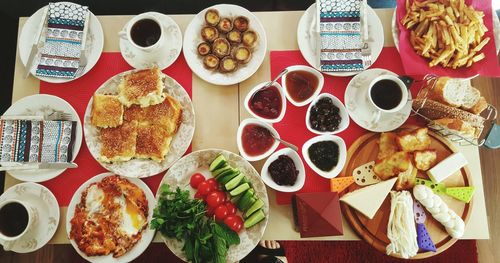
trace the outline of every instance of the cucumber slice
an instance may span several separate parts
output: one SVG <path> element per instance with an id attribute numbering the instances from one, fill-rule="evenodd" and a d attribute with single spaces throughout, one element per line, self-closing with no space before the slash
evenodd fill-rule
<path id="1" fill-rule="evenodd" d="M 240 173 L 241 174 L 239 174 L 233 178 L 228 182 L 224 185 L 226 190 L 229 191 L 235 188 L 239 185 L 241 181 L 244 177 L 244 175 Z"/>
<path id="2" fill-rule="evenodd" d="M 248 218 L 249 217 L 255 212 L 260 209 L 264 206 L 264 202 L 260 198 L 256 200 L 244 214 L 244 218 Z"/>
<path id="3" fill-rule="evenodd" d="M 219 183 L 221 179 L 228 175 L 235 174 L 239 174 L 240 172 L 239 170 L 235 168 L 232 168 L 230 169 L 220 173 L 216 178 L 216 179 Z"/>
<path id="4" fill-rule="evenodd" d="M 262 209 L 260 209 L 254 213 L 248 218 L 244 221 L 244 227 L 247 229 L 255 225 L 263 220 L 266 216 Z"/>
<path id="5" fill-rule="evenodd" d="M 235 196 L 241 193 L 242 193 L 250 188 L 249 184 L 247 183 L 245 183 L 240 185 L 234 189 L 230 191 L 230 195 L 232 196 Z"/>
<path id="6" fill-rule="evenodd" d="M 221 168 L 225 165 L 227 164 L 227 160 L 225 158 L 222 154 L 219 154 L 212 162 L 210 165 L 209 170 L 211 172 L 215 171 L 217 169 Z"/>
<path id="7" fill-rule="evenodd" d="M 243 212 L 245 211 L 245 207 L 249 205 L 247 204 L 251 201 L 251 197 L 252 199 L 255 192 L 255 191 L 251 188 L 247 190 L 239 200 L 237 204 L 238 209 Z"/>
<path id="8" fill-rule="evenodd" d="M 217 178 L 216 180 L 220 178 L 220 180 L 218 180 L 219 183 L 223 185 L 224 185 L 234 178 L 238 176 L 240 174 L 239 171 L 237 172 L 233 172 L 223 176 L 222 175 Z"/>
<path id="9" fill-rule="evenodd" d="M 215 177 L 217 177 L 224 172 L 228 171 L 232 169 L 232 167 L 227 164 L 226 165 L 218 169 L 211 173 Z"/>
<path id="10" fill-rule="evenodd" d="M 243 212 L 248 210 L 257 200 L 254 196 L 250 197 L 247 201 L 248 202 L 243 203 L 241 207 L 242 209 L 241 211 Z"/>

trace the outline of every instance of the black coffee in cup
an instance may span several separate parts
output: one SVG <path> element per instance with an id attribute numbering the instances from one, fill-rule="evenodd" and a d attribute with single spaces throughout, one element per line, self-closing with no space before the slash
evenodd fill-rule
<path id="1" fill-rule="evenodd" d="M 375 105 L 384 110 L 390 110 L 396 108 L 401 102 L 403 95 L 399 84 L 392 80 L 388 79 L 382 79 L 375 83 L 371 89 L 370 94 L 372 100 Z"/>
<path id="2" fill-rule="evenodd" d="M 29 217 L 28 212 L 25 207 L 21 204 L 17 202 L 12 202 L 3 206 L 0 210 L 0 232 L 4 235 L 8 237 L 15 237 L 19 235 L 24 232 L 24 231 L 28 225 Z"/>
<path id="3" fill-rule="evenodd" d="M 149 19 L 141 19 L 134 23 L 131 29 L 130 34 L 133 42 L 139 46 L 144 47 L 148 47 L 154 45 L 160 39 L 161 35 L 161 28 L 159 24 L 155 20 Z"/>

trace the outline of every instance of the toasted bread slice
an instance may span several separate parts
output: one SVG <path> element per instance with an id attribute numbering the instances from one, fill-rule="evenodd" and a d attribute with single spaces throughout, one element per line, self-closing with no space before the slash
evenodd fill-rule
<path id="1" fill-rule="evenodd" d="M 379 145 L 379 150 L 377 158 L 379 160 L 386 158 L 392 155 L 398 151 L 398 147 L 395 140 L 396 140 L 396 134 L 392 132 L 384 132 L 380 134 Z"/>
<path id="2" fill-rule="evenodd" d="M 411 162 L 410 162 L 407 170 L 398 174 L 398 179 L 396 183 L 396 190 L 399 190 L 397 191 L 412 189 L 415 184 L 418 170 L 413 166 Z"/>
<path id="3" fill-rule="evenodd" d="M 374 169 L 375 174 L 379 176 L 382 180 L 386 180 L 391 177 L 393 177 L 402 172 L 406 171 L 410 165 L 411 161 L 410 154 L 403 151 L 401 151 L 394 154 L 389 157 L 383 159 L 376 162 Z"/>
<path id="4" fill-rule="evenodd" d="M 138 126 L 137 136 L 136 151 L 135 158 L 150 159 L 159 162 L 163 161 L 170 148 L 170 144 L 172 140 L 172 138 L 165 129 L 159 126 L 143 125 Z"/>
<path id="5" fill-rule="evenodd" d="M 144 108 L 137 105 L 133 105 L 130 107 L 125 109 L 124 118 L 126 121 L 130 121 L 134 120 L 138 121 L 141 126 L 150 125 L 155 125 L 160 126 L 166 130 L 169 135 L 176 133 L 176 132 L 182 121 L 182 107 L 180 103 L 176 99 L 169 95 L 164 94 L 165 100 L 161 103 Z"/>
<path id="6" fill-rule="evenodd" d="M 116 127 L 123 124 L 123 118 L 124 108 L 116 96 L 112 95 L 94 94 L 93 99 L 90 116 L 91 124 L 97 127 L 103 128 L 107 128 Z"/>
<path id="7" fill-rule="evenodd" d="M 411 152 L 419 150 L 427 150 L 431 143 L 431 139 L 428 133 L 428 128 L 419 128 L 409 133 L 402 133 L 395 139 L 398 145 L 400 150 L 407 152 Z"/>
<path id="8" fill-rule="evenodd" d="M 437 158 L 437 154 L 436 150 L 427 150 L 423 151 L 415 151 L 413 157 L 414 162 L 417 169 L 422 171 L 426 171 L 432 167 L 436 162 Z"/>
<path id="9" fill-rule="evenodd" d="M 137 124 L 136 120 L 131 122 L 125 122 L 121 125 L 115 128 L 111 128 L 101 129 L 100 133 L 101 149 L 101 155 L 99 158 L 100 161 L 109 163 L 112 162 L 120 162 L 127 161 L 131 159 L 135 156 L 136 150 Z"/>
<path id="10" fill-rule="evenodd" d="M 118 97 L 121 103 L 128 107 L 134 104 L 139 104 L 142 108 L 160 103 L 164 100 L 163 93 L 162 93 L 164 86 L 159 68 L 155 67 L 154 68 L 141 70 L 124 76 L 121 81 L 118 87 L 119 91 Z"/>

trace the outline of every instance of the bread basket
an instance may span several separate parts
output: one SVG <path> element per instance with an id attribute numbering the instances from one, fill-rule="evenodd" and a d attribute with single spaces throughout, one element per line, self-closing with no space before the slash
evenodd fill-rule
<path id="1" fill-rule="evenodd" d="M 465 110 L 447 105 L 434 100 L 432 96 L 437 89 L 438 76 L 433 75 L 427 75 L 420 81 L 414 83 L 423 82 L 418 94 L 412 102 L 412 114 L 420 116 L 426 121 L 429 128 L 452 141 L 464 146 L 468 145 L 483 146 L 488 148 L 495 149 L 500 147 L 500 126 L 496 124 L 497 110 L 493 105 L 486 103 L 485 109 L 478 114 L 474 114 Z M 445 119 L 448 120 L 455 120 L 459 123 L 464 124 L 463 126 L 451 128 L 452 124 L 445 125 L 441 122 Z M 467 128 L 467 134 L 465 128 Z"/>

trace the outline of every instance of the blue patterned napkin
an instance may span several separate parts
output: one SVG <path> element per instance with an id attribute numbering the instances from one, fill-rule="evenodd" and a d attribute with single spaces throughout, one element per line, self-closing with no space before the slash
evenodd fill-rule
<path id="1" fill-rule="evenodd" d="M 20 120 L 0 120 L 0 162 L 7 163 L 28 163 L 51 162 L 71 162 L 75 137 L 76 126 L 76 122 L 72 121 L 42 121 Z"/>
<path id="2" fill-rule="evenodd" d="M 40 76 L 64 78 L 75 78 L 75 74 L 79 66 L 79 62 L 81 53 L 81 48 L 83 32 L 88 10 L 88 6 L 81 6 L 77 4 L 59 2 L 61 3 L 49 3 L 48 10 L 48 14 L 47 29 L 45 33 L 45 42 L 41 52 L 41 57 L 36 70 L 36 75 Z"/>
<path id="3" fill-rule="evenodd" d="M 318 0 L 317 5 L 319 17 L 320 39 L 320 67 L 321 71 L 329 72 L 352 71 L 359 71 L 363 70 L 367 58 L 364 58 L 362 53 L 363 43 L 361 21 L 361 17 L 364 12 L 364 8 L 365 4 L 364 0 Z"/>

